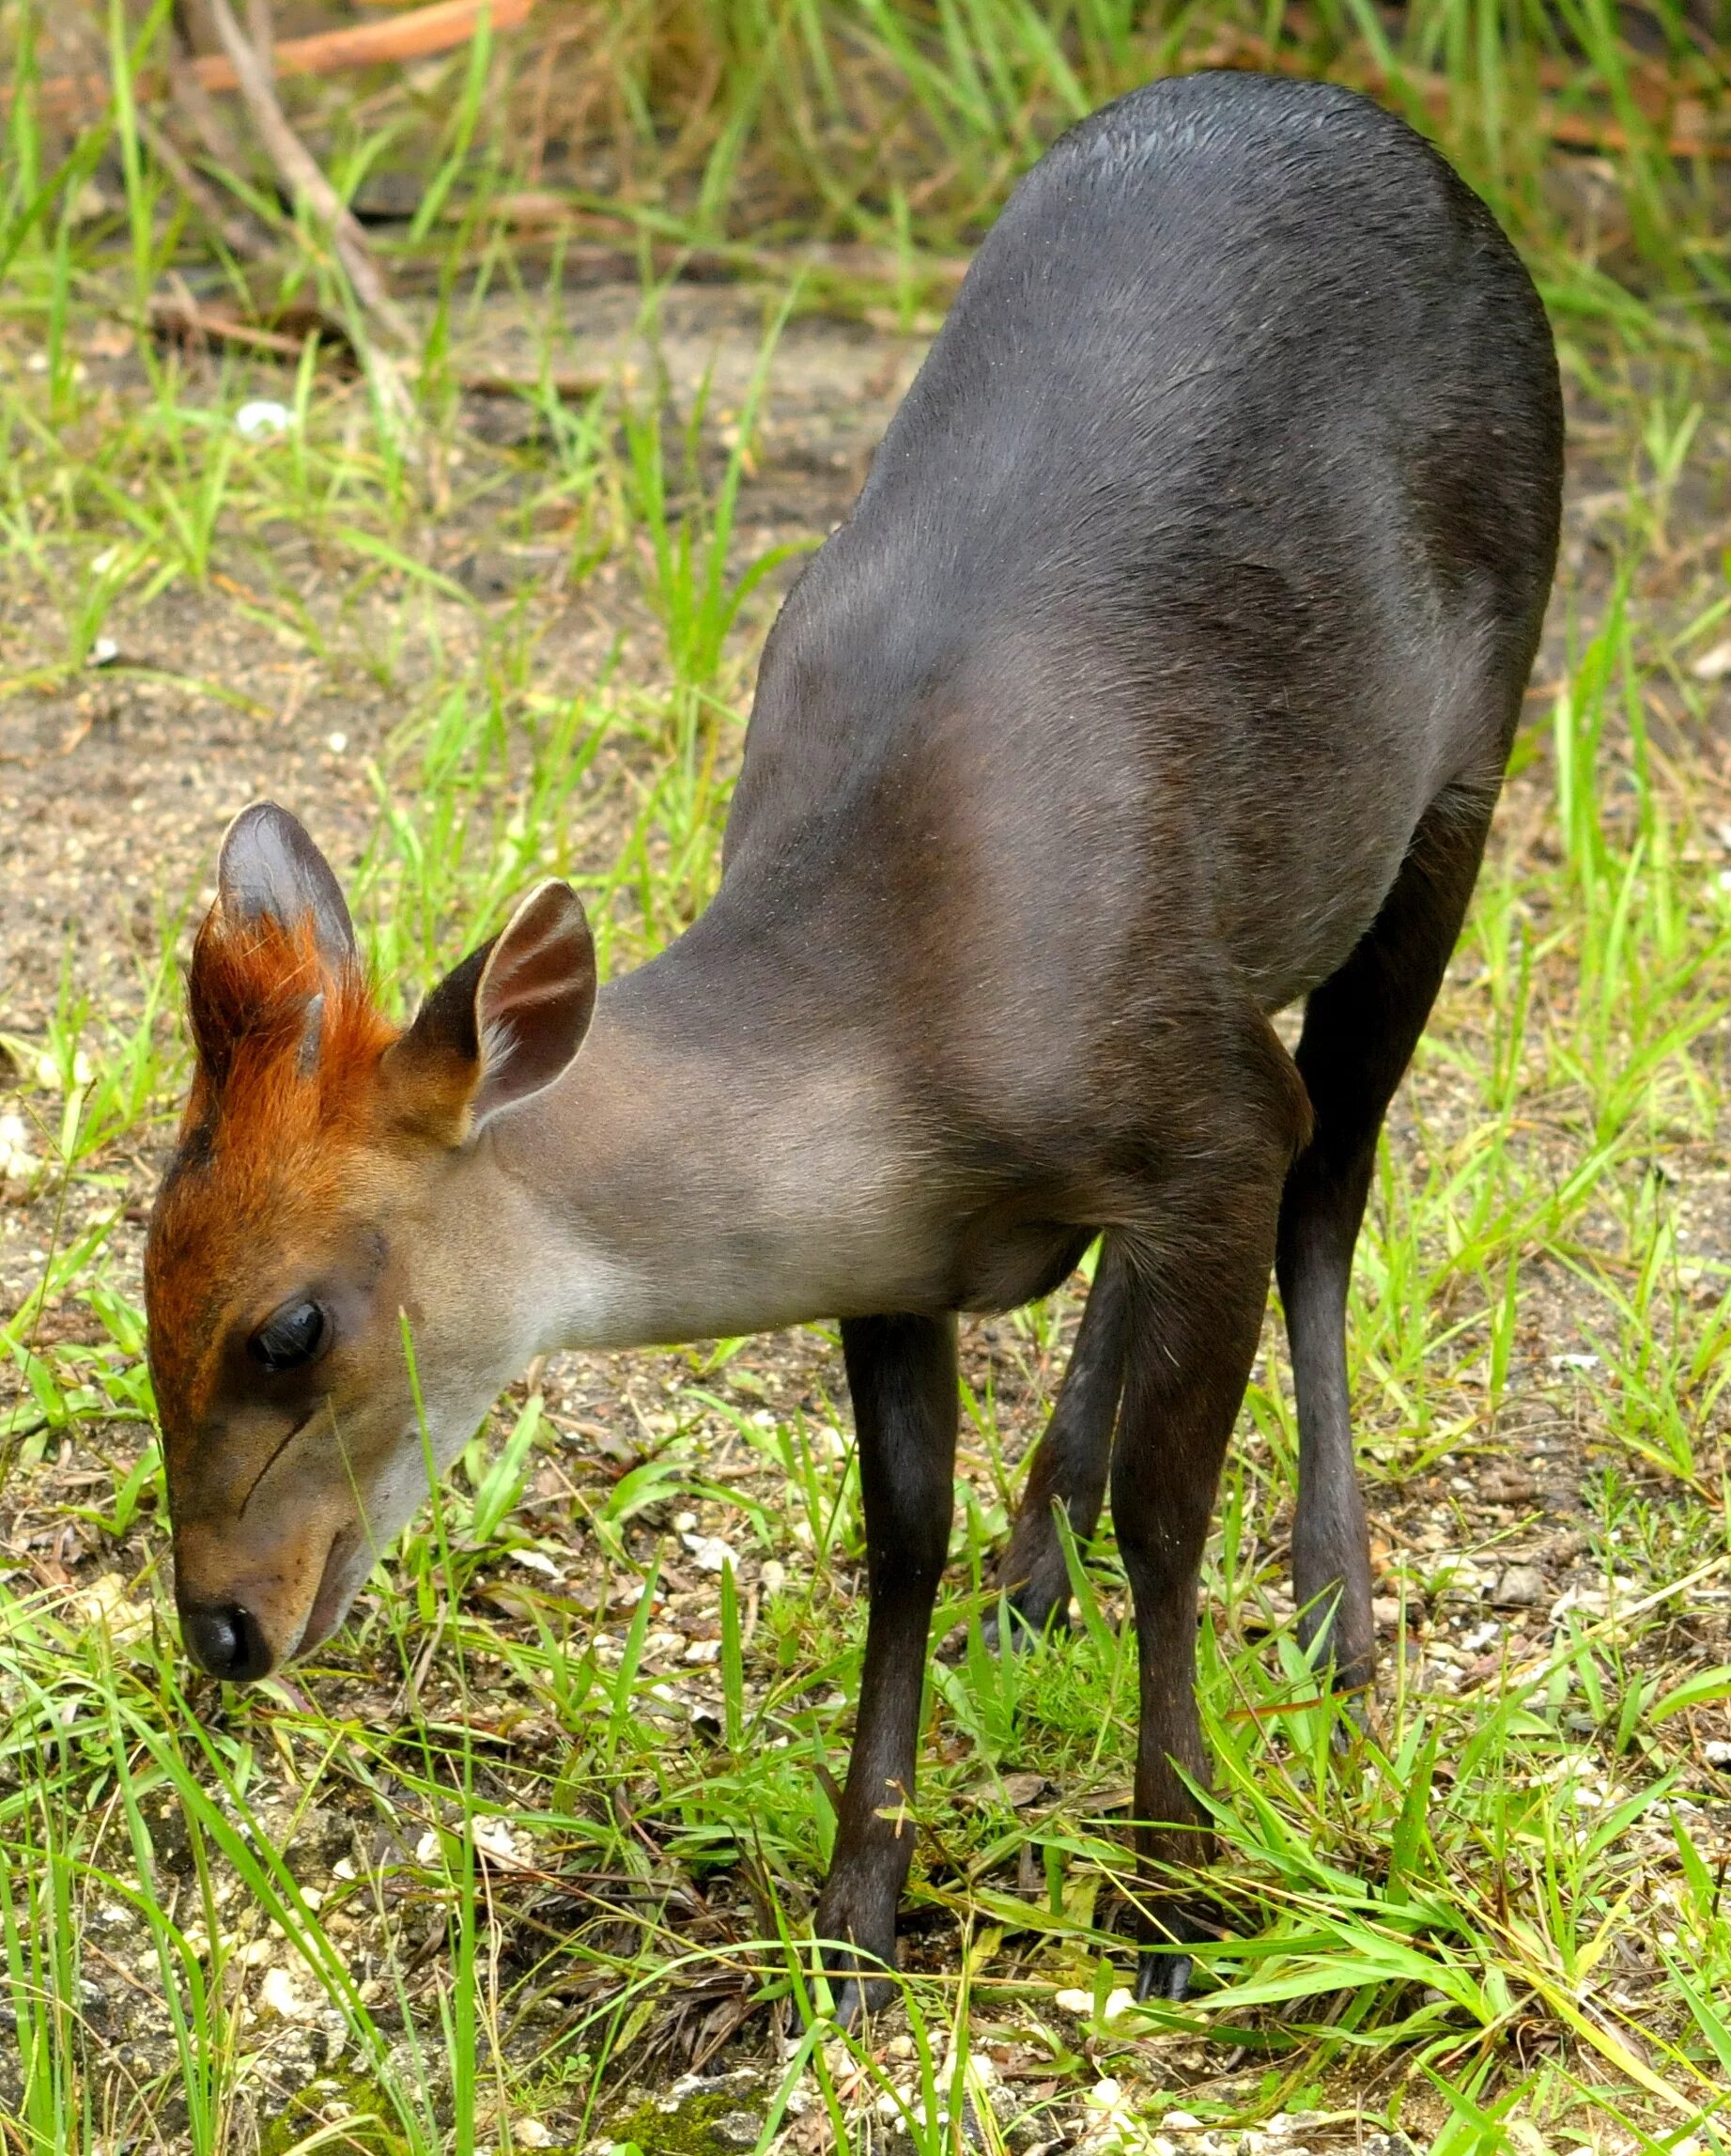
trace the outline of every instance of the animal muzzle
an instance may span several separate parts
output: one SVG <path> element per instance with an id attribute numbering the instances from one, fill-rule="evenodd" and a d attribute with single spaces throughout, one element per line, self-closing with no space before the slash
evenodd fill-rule
<path id="1" fill-rule="evenodd" d="M 237 1683 L 256 1682 L 288 1660 L 309 1636 L 316 1617 L 320 1621 L 320 1637 L 340 1621 L 349 1595 L 332 1609 L 333 1576 L 344 1573 L 339 1553 L 353 1546 L 349 1523 L 323 1506 L 311 1510 L 285 1534 L 280 1524 L 261 1520 L 239 1534 L 231 1523 L 183 1526 L 176 1539 L 177 1594 L 184 1647 L 193 1664 L 215 1678 Z"/>
<path id="2" fill-rule="evenodd" d="M 234 1683 L 250 1683 L 268 1674 L 274 1659 L 258 1619 L 241 1604 L 181 1607 L 182 1638 L 191 1658 L 209 1675 Z"/>

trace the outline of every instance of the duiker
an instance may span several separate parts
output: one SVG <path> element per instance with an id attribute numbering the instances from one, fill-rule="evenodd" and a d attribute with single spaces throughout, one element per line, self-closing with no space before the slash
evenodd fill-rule
<path id="1" fill-rule="evenodd" d="M 1562 423 L 1553 344 L 1528 275 L 1481 204 L 1404 124 L 1344 90 L 1230 73 L 1157 83 L 1076 126 L 1017 188 L 885 439 L 854 512 L 800 577 L 766 646 L 715 903 L 661 957 L 599 991 L 580 903 L 545 884 L 395 1031 L 369 1000 L 337 880 L 294 819 L 258 804 L 231 829 L 189 978 L 197 1075 L 149 1234 L 147 1289 L 187 1646 L 209 1671 L 251 1680 L 323 1639 L 424 1492 L 423 1449 L 398 1325 L 408 1315 L 435 1455 L 448 1462 L 502 1387 L 541 1351 L 691 1340 L 839 1317 L 859 1437 L 871 1607 L 856 1745 L 816 1927 L 856 2008 L 867 1971 L 892 1965 L 928 1627 L 951 1531 L 958 1311 L 997 1311 L 1048 1293 L 1105 1236 L 1073 1363 L 1034 1462 L 1000 1575 L 1029 1627 L 1061 1615 L 1067 1586 L 1056 1512 L 1090 1535 L 1108 1480 L 1139 1636 L 1138 1833 L 1150 1885 L 1142 1983 L 1181 1994 L 1203 1911 L 1171 1878 L 1207 1852 L 1188 1776 L 1205 1772 L 1193 1689 L 1198 1576 L 1218 1475 L 1276 1272 L 1291 1341 L 1302 1448 L 1292 1568 L 1306 1623 L 1341 1685 L 1367 1685 L 1374 1659 L 1366 1528 L 1349 1428 L 1343 1311 L 1380 1123 L 1430 1009 L 1467 903 L 1540 630 L 1558 527 Z M 1290 1057 L 1269 1017 L 1303 998 L 1302 1042 Z"/>

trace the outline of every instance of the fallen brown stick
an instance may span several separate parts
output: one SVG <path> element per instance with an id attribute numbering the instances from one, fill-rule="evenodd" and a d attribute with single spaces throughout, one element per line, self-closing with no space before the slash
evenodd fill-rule
<path id="1" fill-rule="evenodd" d="M 271 359 L 299 362 L 308 339 L 316 337 L 336 365 L 352 372 L 358 360 L 346 326 L 318 308 L 294 306 L 266 320 L 254 319 L 220 305 L 206 304 L 183 288 L 154 293 L 147 310 L 150 328 L 157 335 L 191 347 L 225 348 Z M 607 386 L 604 375 L 558 369 L 546 375 L 457 366 L 450 369 L 450 380 L 464 393 L 487 396 L 512 396 L 547 389 L 562 400 L 579 401 Z M 407 362 L 404 372 L 418 371 Z"/>
<path id="2" fill-rule="evenodd" d="M 350 336 L 374 395 L 380 423 L 407 460 L 426 480 L 429 504 L 442 508 L 445 492 L 440 458 L 425 434 L 397 359 L 380 347 L 376 331 L 401 352 L 412 349 L 417 341 L 413 327 L 394 300 L 358 223 L 283 113 L 269 63 L 239 26 L 229 0 L 205 0 L 209 16 L 235 71 L 237 85 L 264 147 L 298 206 L 322 226 L 358 303 Z M 254 21 L 268 20 L 261 7 L 252 11 Z"/>
<path id="3" fill-rule="evenodd" d="M 556 370 L 546 376 L 517 375 L 490 370 L 471 370 L 460 368 L 453 369 L 453 378 L 459 388 L 471 395 L 503 397 L 533 393 L 545 387 L 562 401 L 577 401 L 595 394 L 606 386 L 605 378 L 598 374 Z"/>
<path id="4" fill-rule="evenodd" d="M 153 294 L 147 314 L 152 331 L 190 346 L 225 347 L 298 361 L 309 337 L 317 337 L 340 359 L 352 364 L 355 356 L 347 330 L 317 309 L 270 323 L 253 320 L 221 308 L 201 304 L 188 292 Z"/>
<path id="5" fill-rule="evenodd" d="M 434 54 L 471 40 L 488 8 L 487 0 L 440 0 L 379 23 L 366 23 L 273 44 L 270 60 L 275 76 L 322 75 L 367 66 L 410 60 Z M 46 114 L 75 112 L 106 104 L 110 86 L 104 76 L 59 76 L 43 81 L 38 91 L 39 108 Z M 192 59 L 189 71 L 207 92 L 239 89 L 240 78 L 229 54 L 200 54 Z M 495 33 L 518 27 L 531 14 L 536 0 L 490 0 L 491 27 Z M 163 85 L 154 75 L 137 86 L 153 94 Z"/>
<path id="6" fill-rule="evenodd" d="M 358 223 L 283 115 L 265 64 L 238 25 L 227 0 L 207 0 L 211 19 L 235 71 L 236 83 L 270 160 L 297 200 L 303 203 L 331 234 L 331 242 L 363 307 L 393 341 L 405 348 L 415 342 L 412 330 L 392 298 Z"/>
<path id="7" fill-rule="evenodd" d="M 436 4 L 415 8 L 382 22 L 363 23 L 273 44 L 273 65 L 276 75 L 319 74 L 427 56 L 468 41 L 477 32 L 488 0 L 436 0 Z M 193 63 L 206 87 L 214 90 L 238 87 L 233 68 L 224 55 L 203 55 Z M 535 0 L 490 0 L 491 29 L 496 33 L 519 26 L 531 13 Z"/>

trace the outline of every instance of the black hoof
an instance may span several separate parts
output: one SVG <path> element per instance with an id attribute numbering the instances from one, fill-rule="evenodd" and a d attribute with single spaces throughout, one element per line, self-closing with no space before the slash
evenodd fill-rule
<path id="1" fill-rule="evenodd" d="M 1137 2003 L 1157 2001 L 1177 2005 L 1183 2003 L 1188 1996 L 1194 1963 L 1191 1954 L 1170 1947 L 1161 1948 L 1144 1948 L 1139 1958 L 1135 1993 Z"/>
<path id="2" fill-rule="evenodd" d="M 1307 1628 L 1301 1620 L 1299 1630 L 1300 1642 L 1310 1658 L 1313 1671 L 1335 1694 L 1354 1699 L 1368 1699 L 1373 1691 L 1376 1670 L 1375 1644 L 1368 1640 L 1351 1642 L 1326 1624 Z"/>
<path id="3" fill-rule="evenodd" d="M 812 1927 L 817 1943 L 815 1963 L 830 1989 L 833 2017 L 842 2028 L 853 2029 L 864 2015 L 880 2011 L 894 1999 L 898 1987 L 894 1979 L 897 1963 L 893 1910 L 887 1918 L 868 1919 L 820 1907 Z"/>
<path id="4" fill-rule="evenodd" d="M 1223 1934 L 1218 1916 L 1211 1905 L 1200 1903 L 1189 1906 L 1164 1904 L 1143 1921 L 1135 1994 L 1139 2004 L 1154 2000 L 1178 2005 L 1187 1998 L 1194 1971 L 1193 1947 L 1218 1940 Z"/>
<path id="5" fill-rule="evenodd" d="M 1330 1750 L 1337 1760 L 1343 1759 L 1356 1751 L 1372 1730 L 1373 1689 L 1368 1682 L 1343 1679 L 1337 1672 L 1330 1671 L 1329 1678 L 1336 1712 L 1330 1733 Z"/>
<path id="6" fill-rule="evenodd" d="M 833 1997 L 832 2019 L 843 2032 L 854 2033 L 873 2015 L 882 2011 L 893 2001 L 897 1988 L 895 1984 L 884 1978 L 868 1978 L 856 1976 L 841 1978 L 839 1972 L 829 1976 Z"/>

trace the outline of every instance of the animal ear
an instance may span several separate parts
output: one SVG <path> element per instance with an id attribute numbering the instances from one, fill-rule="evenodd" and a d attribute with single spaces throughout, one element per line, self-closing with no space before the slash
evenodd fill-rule
<path id="1" fill-rule="evenodd" d="M 257 802 L 241 813 L 227 829 L 218 858 L 218 897 L 195 937 L 188 980 L 188 1015 L 202 1074 L 220 1092 L 226 1083 L 238 1044 L 262 1031 L 274 1036 L 289 1024 L 300 1027 L 298 1067 L 305 1078 L 317 1072 L 323 1035 L 327 987 L 338 982 L 358 986 L 360 970 L 352 923 L 334 873 L 299 821 L 272 802 Z"/>
<path id="2" fill-rule="evenodd" d="M 549 880 L 523 899 L 500 935 L 464 960 L 432 990 L 410 1027 L 386 1054 L 383 1077 L 400 1116 L 449 1143 L 460 1142 L 500 1111 L 547 1088 L 570 1065 L 587 1032 L 595 1005 L 596 974 L 593 939 L 580 901 L 567 884 Z"/>
<path id="3" fill-rule="evenodd" d="M 319 955 L 333 972 L 355 966 L 357 955 L 352 922 L 341 889 L 330 864 L 299 820 L 272 802 L 262 801 L 246 808 L 230 825 L 223 842 L 218 863 L 219 900 L 224 919 L 231 923 L 251 923 L 269 917 L 289 933 L 310 925 Z"/>

